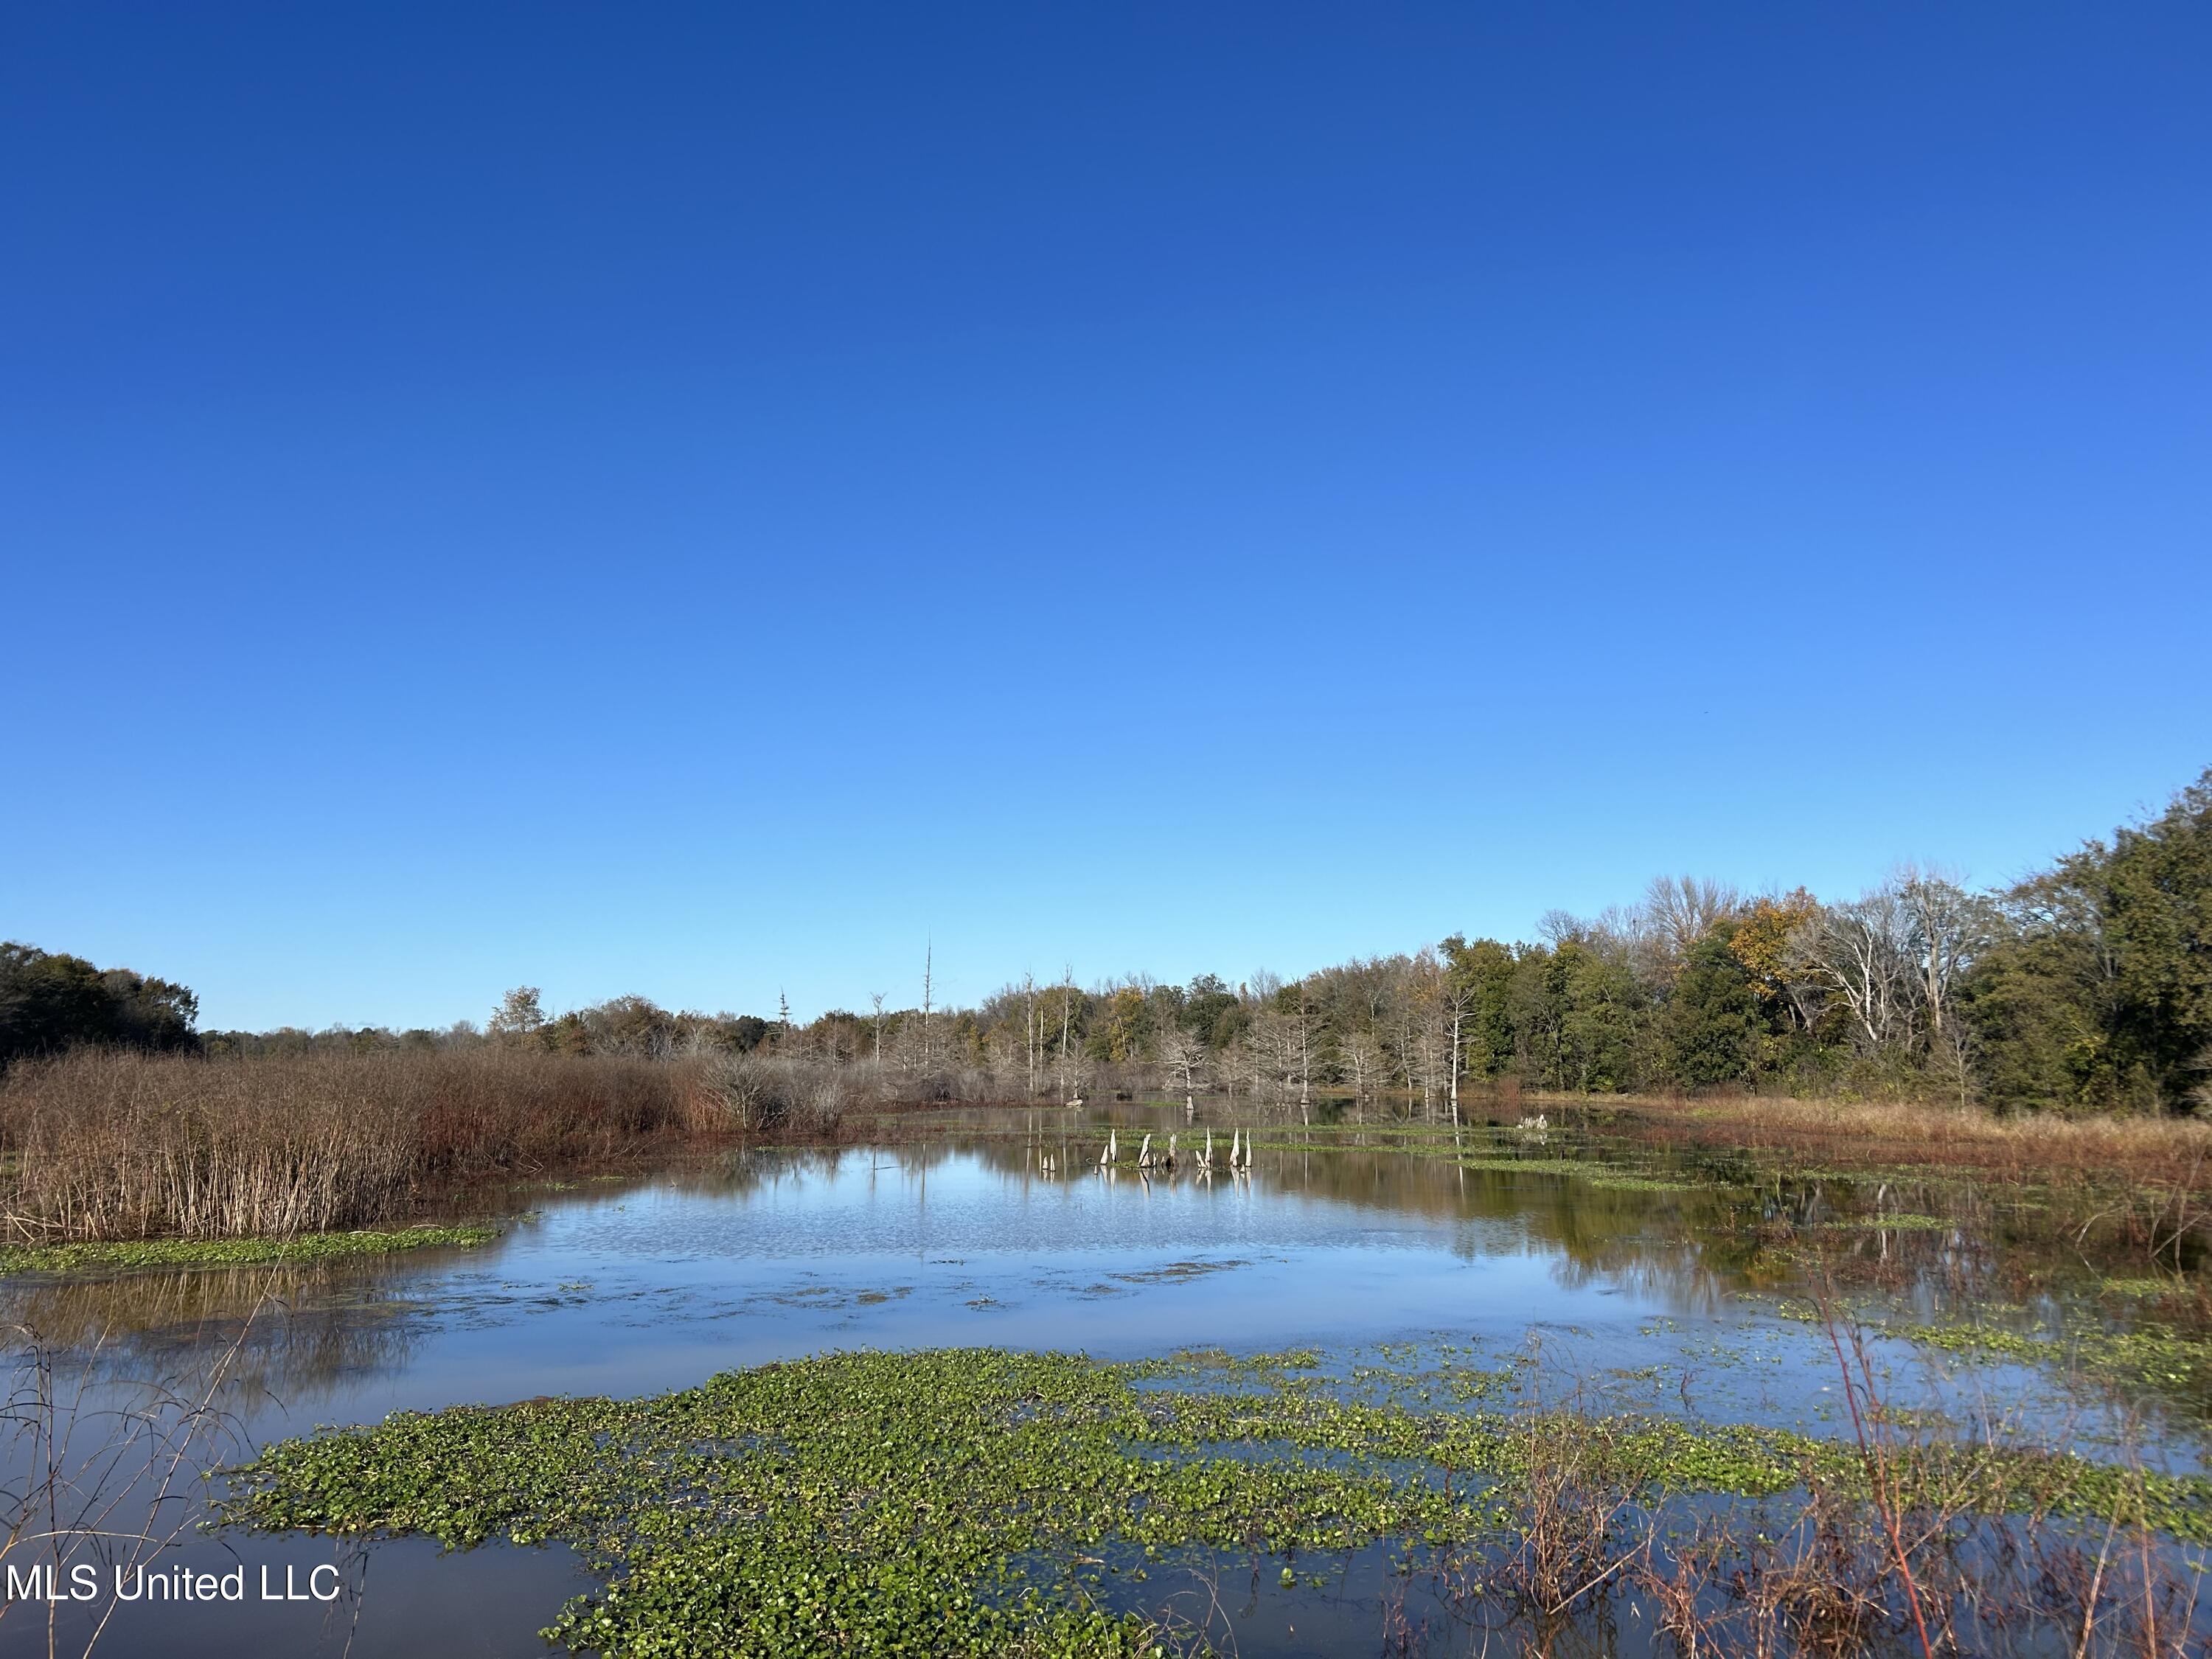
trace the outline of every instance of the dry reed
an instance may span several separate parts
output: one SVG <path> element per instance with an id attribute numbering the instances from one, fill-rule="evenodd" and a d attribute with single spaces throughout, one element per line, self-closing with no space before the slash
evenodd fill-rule
<path id="1" fill-rule="evenodd" d="M 560 1056 L 491 1047 L 472 1050 L 228 1060 L 86 1050 L 15 1069 L 0 1085 L 0 1133 L 16 1163 L 7 1204 L 9 1237 L 17 1240 L 280 1236 L 386 1223 L 408 1212 L 423 1184 L 549 1169 L 619 1156 L 648 1144 L 720 1133 L 730 1115 L 690 1062 Z"/>
<path id="2" fill-rule="evenodd" d="M 1823 1101 L 1747 1095 L 1631 1097 L 1604 1103 L 1620 1114 L 1617 1127 L 1632 1132 L 1640 1127 L 1674 1141 L 1833 1158 L 1842 1162 L 1940 1166 L 2019 1180 L 2122 1176 L 2189 1192 L 2212 1188 L 2212 1121 L 2191 1118 L 2026 1115 L 1999 1116 L 1978 1108 L 1906 1103 Z"/>

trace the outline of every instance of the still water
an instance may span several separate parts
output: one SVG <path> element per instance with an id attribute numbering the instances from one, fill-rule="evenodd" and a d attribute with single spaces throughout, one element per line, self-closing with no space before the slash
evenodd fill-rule
<path id="1" fill-rule="evenodd" d="M 692 1385 L 719 1370 L 842 1349 L 996 1345 L 1131 1358 L 1203 1346 L 1244 1352 L 1311 1347 L 1339 1364 L 1410 1342 L 1519 1366 L 1527 1397 L 1841 1433 L 1832 1348 L 1804 1313 L 1782 1232 L 1844 1229 L 1861 1309 L 1916 1319 L 1997 1294 L 2006 1267 L 2035 1252 L 2039 1223 L 1967 1190 L 1839 1179 L 1773 1179 L 1610 1149 L 1611 1185 L 1574 1177 L 1557 1166 L 1598 1150 L 1578 1138 L 1477 1132 L 1449 1150 L 1269 1146 L 1249 1176 L 1163 1176 L 1097 1170 L 1057 1123 L 1052 1133 L 950 1134 L 921 1146 L 734 1155 L 708 1168 L 501 1194 L 513 1212 L 494 1244 L 300 1268 L 203 1269 L 9 1283 L 7 1316 L 55 1351 L 55 1389 L 75 1401 L 79 1446 L 95 1432 L 96 1407 L 140 1400 L 156 1384 L 219 1409 L 226 1462 L 270 1439 L 414 1409 L 567 1394 L 636 1395 Z M 492 1546 L 451 1556 L 419 1540 L 345 1547 L 324 1539 L 187 1532 L 155 1565 L 246 1577 L 246 1600 L 117 1605 L 98 1636 L 101 1654 L 544 1654 L 538 1627 L 591 1582 L 565 1551 Z M 2017 1365 L 1951 1366 L 1902 1342 L 1875 1340 L 1898 1395 L 1948 1411 L 1967 1432 L 1984 1419 L 2045 1418 L 2090 1449 L 2125 1410 L 2152 1410 L 2166 1466 L 2197 1468 L 2197 1414 L 2172 1402 L 2087 1401 L 2057 1378 Z M 1245 1653 L 1330 1652 L 1354 1641 L 1358 1610 L 1299 1608 L 1305 1630 L 1262 1603 L 1240 1643 Z M 0 1620 L 0 1652 L 80 1651 L 100 1609 L 16 1601 Z M 133 1468 L 111 1478 L 138 1480 L 108 1522 L 143 1526 L 152 1474 Z M 304 1588 L 317 1566 L 337 1600 L 263 1600 L 260 1586 Z M 185 1480 L 163 1527 L 204 1501 Z"/>

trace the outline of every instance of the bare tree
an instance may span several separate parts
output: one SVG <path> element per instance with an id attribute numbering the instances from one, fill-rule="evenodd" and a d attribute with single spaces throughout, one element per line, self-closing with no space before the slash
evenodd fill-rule
<path id="1" fill-rule="evenodd" d="M 1716 925 L 1741 912 L 1744 902 L 1739 890 L 1725 883 L 1686 876 L 1654 878 L 1632 923 L 1634 936 L 1626 940 L 1649 979 L 1670 984 L 1692 947 Z"/>
<path id="2" fill-rule="evenodd" d="M 1039 1092 L 1042 1040 L 1038 1000 L 1033 971 L 1025 971 L 1023 991 L 1025 1004 L 1028 1096 L 1033 1099 Z"/>
<path id="3" fill-rule="evenodd" d="M 1917 991 L 1917 938 L 1911 911 L 1894 886 L 1883 886 L 1849 902 L 1821 907 L 1793 932 L 1790 945 L 1799 968 L 1844 1000 L 1863 1045 L 1871 1051 L 1909 1037 L 1912 1001 Z"/>
<path id="4" fill-rule="evenodd" d="M 1564 909 L 1554 908 L 1545 912 L 1539 921 L 1538 930 L 1547 941 L 1555 947 L 1563 943 L 1583 939 L 1591 931 L 1591 924 Z"/>
<path id="5" fill-rule="evenodd" d="M 1357 1030 L 1343 1038 L 1339 1047 L 1353 1089 L 1355 1109 L 1365 1103 L 1379 1083 L 1387 1060 L 1382 1046 L 1370 1030 Z"/>
<path id="6" fill-rule="evenodd" d="M 1167 1078 L 1167 1086 L 1172 1091 L 1179 1088 L 1186 1096 L 1187 1117 L 1194 1116 L 1194 1094 L 1202 1085 L 1208 1050 L 1203 1042 L 1180 1024 L 1170 1020 L 1165 1026 L 1159 1037 L 1159 1057 Z"/>
<path id="7" fill-rule="evenodd" d="M 1287 1016 L 1289 1024 L 1291 1076 L 1295 1080 L 1302 1121 L 1310 1125 L 1312 1089 L 1322 1034 L 1320 1019 L 1312 1001 L 1309 982 L 1302 980 L 1294 987 L 1295 999 Z"/>
<path id="8" fill-rule="evenodd" d="M 1399 975 L 1391 990 L 1387 1031 L 1389 1054 L 1410 1095 L 1419 1094 L 1425 1115 L 1429 1080 L 1423 1061 L 1423 1048 L 1419 1033 L 1424 1022 L 1418 973 L 1408 971 Z"/>
<path id="9" fill-rule="evenodd" d="M 1443 970 L 1434 951 L 1425 948 L 1407 962 L 1393 994 L 1389 1038 L 1394 1058 L 1410 1091 L 1418 1094 L 1422 1117 L 1432 1119 L 1435 1091 L 1444 1081 L 1449 1047 L 1449 1022 L 1443 1007 Z"/>
<path id="10" fill-rule="evenodd" d="M 1286 1107 L 1296 1070 L 1297 1037 L 1285 1012 L 1271 1003 L 1257 1009 L 1244 1036 L 1256 1087 L 1272 1106 Z"/>
<path id="11" fill-rule="evenodd" d="M 1226 1097 L 1233 1103 L 1240 1087 L 1249 1096 L 1257 1095 L 1261 1076 L 1261 1066 L 1248 1033 L 1236 1037 L 1216 1055 L 1216 1070 Z"/>
<path id="12" fill-rule="evenodd" d="M 1065 969 L 1061 989 L 1061 1031 L 1055 1069 L 1060 1099 L 1071 1102 L 1079 1100 L 1085 1073 L 1082 1056 L 1074 1050 L 1073 1014 L 1076 994 L 1071 967 Z"/>
<path id="13" fill-rule="evenodd" d="M 1967 891 L 1940 872 L 1908 864 L 1899 870 L 1893 883 L 1912 926 L 1920 983 L 1920 997 L 1932 1046 L 1941 1051 L 1947 1037 L 1947 1021 L 1953 983 L 1990 938 L 1994 920 L 1989 900 Z"/>
<path id="14" fill-rule="evenodd" d="M 1079 1048 L 1064 1048 L 1055 1059 L 1054 1072 L 1055 1085 L 1062 1100 L 1071 1104 L 1081 1103 L 1090 1070 L 1088 1059 Z"/>
<path id="15" fill-rule="evenodd" d="M 1461 1080 L 1462 1077 L 1465 1034 L 1477 1003 L 1477 988 L 1472 980 L 1461 974 L 1447 971 L 1439 975 L 1437 985 L 1441 1017 L 1448 1022 L 1448 1085 L 1450 1121 L 1455 1128 L 1461 1125 Z"/>
<path id="16" fill-rule="evenodd" d="M 931 1026 L 933 989 L 933 939 L 926 941 L 925 969 L 921 1011 L 921 1066 L 924 1072 L 933 1070 L 933 1034 Z"/>

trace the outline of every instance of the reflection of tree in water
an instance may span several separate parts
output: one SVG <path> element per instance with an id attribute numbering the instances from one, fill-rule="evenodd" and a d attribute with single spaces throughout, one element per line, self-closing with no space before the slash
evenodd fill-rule
<path id="1" fill-rule="evenodd" d="M 0 1319 L 18 1328 L 18 1341 L 80 1357 L 97 1378 L 133 1382 L 152 1376 L 187 1390 L 222 1365 L 224 1393 L 241 1404 L 270 1397 L 290 1404 L 328 1397 L 350 1381 L 405 1366 L 418 1339 L 418 1305 L 384 1296 L 380 1277 L 356 1264 L 278 1265 L 131 1272 L 104 1278 L 12 1282 L 0 1291 Z"/>
<path id="2" fill-rule="evenodd" d="M 1986 1186 L 1865 1173 L 1792 1170 L 1772 1157 L 1736 1148 L 1656 1146 L 1601 1131 L 1556 1128 L 1538 1146 L 1504 1131 L 1471 1127 L 1461 1136 L 1423 1135 L 1412 1144 L 1384 1126 L 1340 1127 L 1298 1146 L 1297 1125 L 1265 1126 L 1255 1168 L 1261 1186 L 1276 1193 L 1447 1224 L 1449 1249 L 1470 1261 L 1510 1249 L 1546 1254 L 1563 1285 L 1577 1289 L 1601 1280 L 1687 1312 L 1712 1312 L 1732 1294 L 1806 1291 L 1813 1258 L 1831 1283 L 1957 1306 L 2020 1295 L 2023 1284 L 2049 1273 L 2063 1254 L 2046 1216 L 2008 1206 Z M 733 1198 L 863 1173 L 917 1180 L 962 1161 L 1010 1181 L 1045 1181 L 1040 1155 L 1056 1154 L 1063 1181 L 1089 1179 L 1109 1120 L 1125 1138 L 1151 1128 L 1156 1152 L 1170 1129 L 1182 1135 L 1182 1166 L 1150 1182 L 1226 1194 L 1236 1188 L 1224 1170 L 1203 1183 L 1189 1159 L 1206 1127 L 1184 1122 L 1182 1110 L 1122 1104 L 1086 1112 L 972 1109 L 940 1115 L 935 1135 L 876 1147 L 752 1149 L 665 1177 L 684 1190 Z M 1559 1170 L 1567 1162 L 1588 1166 L 1589 1180 Z M 1492 1166 L 1509 1160 L 1532 1164 L 1527 1171 Z"/>
<path id="3" fill-rule="evenodd" d="M 1925 1289 L 1960 1299 L 1990 1294 L 2023 1262 L 2049 1261 L 2054 1245 L 1973 1188 L 1843 1175 L 1793 1175 L 1738 1150 L 1692 1148 L 1663 1152 L 1580 1132 L 1555 1131 L 1541 1148 L 1472 1127 L 1462 1137 L 1423 1139 L 1411 1152 L 1385 1131 L 1352 1129 L 1289 1148 L 1263 1144 L 1255 1161 L 1260 1179 L 1278 1191 L 1394 1213 L 1490 1224 L 1456 1230 L 1451 1248 L 1469 1260 L 1496 1252 L 1505 1240 L 1551 1251 L 1563 1283 L 1576 1288 L 1602 1279 L 1688 1310 L 1710 1311 L 1729 1294 L 1804 1287 L 1806 1241 L 1816 1238 L 1835 1278 L 1892 1290 Z M 1058 1146 L 1052 1114 L 1036 1136 L 978 1138 L 965 1148 L 985 1165 L 1012 1177 L 1030 1170 L 1036 1146 Z M 876 1155 L 923 1168 L 961 1148 L 942 1143 Z M 1895 1213 L 1943 1217 L 1955 1227 L 1889 1229 L 1869 1224 Z M 1594 1181 L 1540 1167 L 1570 1160 L 1587 1164 Z M 1539 1164 L 1531 1171 L 1467 1166 L 1516 1158 Z M 1666 1185 L 1607 1185 L 1608 1175 Z M 1267 1140 L 1298 1134 L 1295 1127 L 1266 1130 Z M 1062 1166 L 1079 1174 L 1086 1160 L 1070 1154 Z"/>
<path id="4" fill-rule="evenodd" d="M 704 1164 L 687 1165 L 668 1172 L 657 1184 L 681 1193 L 713 1197 L 742 1198 L 787 1185 L 832 1179 L 857 1162 L 889 1162 L 893 1154 L 857 1147 L 805 1147 L 740 1148 Z"/>

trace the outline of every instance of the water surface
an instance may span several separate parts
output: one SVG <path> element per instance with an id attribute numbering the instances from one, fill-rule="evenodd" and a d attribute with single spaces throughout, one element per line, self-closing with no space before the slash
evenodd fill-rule
<path id="1" fill-rule="evenodd" d="M 1840 1432 L 1834 1350 L 1797 1300 L 1807 1289 L 1776 1237 L 1842 1239 L 1861 1303 L 1919 1319 L 1964 1298 L 1992 1297 L 2005 1264 L 2033 1251 L 2038 1223 L 1967 1188 L 1825 1177 L 1784 1180 L 1611 1148 L 1612 1185 L 1578 1178 L 1557 1166 L 1592 1150 L 1580 1137 L 1484 1132 L 1404 1151 L 1269 1145 L 1249 1176 L 1174 1173 L 1098 1172 L 1075 1125 L 1012 1116 L 998 1136 L 954 1133 L 921 1146 L 733 1154 L 707 1167 L 506 1194 L 528 1209 L 490 1246 L 293 1267 L 149 1272 L 9 1285 L 9 1316 L 64 1350 L 57 1376 L 96 1377 L 95 1398 L 118 1400 L 150 1382 L 216 1390 L 233 1453 L 320 1425 L 371 1423 L 389 1412 L 585 1392 L 635 1395 L 692 1385 L 719 1370 L 838 1349 L 998 1345 L 1132 1358 L 1196 1346 L 1318 1350 L 1334 1367 L 1419 1351 L 1510 1368 L 1516 1396 Z M 225 1532 L 163 1554 L 209 1571 L 339 1565 L 349 1591 L 337 1604 L 123 1605 L 100 1638 L 100 1653 L 543 1653 L 537 1629 L 589 1581 L 564 1552 L 495 1547 L 450 1557 L 416 1540 L 359 1547 Z M 2041 1420 L 2087 1448 L 2117 1431 L 2122 1406 L 2022 1366 L 1963 1366 L 1876 1339 L 1899 1396 L 1974 1425 Z M 1360 1605 L 1308 1598 L 1294 1610 L 1255 1600 L 1244 1652 L 1334 1651 L 1316 1632 L 1360 1623 Z M 2159 1455 L 2172 1468 L 2197 1466 L 2197 1417 L 2185 1403 L 2153 1401 Z M 0 1622 L 0 1652 L 44 1649 L 44 1610 L 18 1604 Z M 64 1609 L 65 1639 L 85 1617 Z"/>

